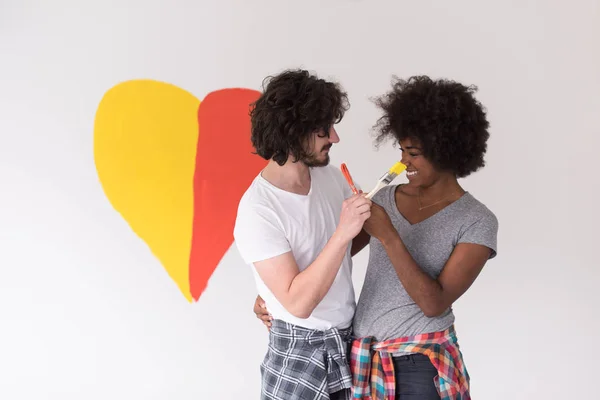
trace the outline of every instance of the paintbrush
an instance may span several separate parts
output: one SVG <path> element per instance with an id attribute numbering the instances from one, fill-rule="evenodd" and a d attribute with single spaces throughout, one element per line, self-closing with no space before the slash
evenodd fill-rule
<path id="1" fill-rule="evenodd" d="M 370 199 L 380 190 L 391 183 L 394 179 L 406 169 L 406 166 L 400 162 L 396 162 L 380 179 L 374 189 L 369 192 L 366 196 L 366 198 Z"/>
<path id="2" fill-rule="evenodd" d="M 352 191 L 355 195 L 359 193 L 359 191 L 356 187 L 348 169 L 345 163 L 341 163 L 341 170 Z"/>

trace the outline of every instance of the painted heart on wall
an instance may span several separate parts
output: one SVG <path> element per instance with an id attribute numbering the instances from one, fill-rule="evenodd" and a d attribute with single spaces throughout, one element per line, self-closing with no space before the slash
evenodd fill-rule
<path id="1" fill-rule="evenodd" d="M 266 165 L 266 161 L 254 154 L 250 139 L 250 105 L 261 95 L 258 91 L 240 88 L 221 89 L 210 93 L 201 101 L 185 90 L 167 83 L 151 80 L 131 80 L 116 85 L 105 93 L 96 112 L 94 127 L 94 158 L 100 182 L 110 203 L 159 260 L 189 302 L 197 301 L 206 287 L 213 272 L 233 242 L 233 229 L 239 200 L 251 182 Z"/>

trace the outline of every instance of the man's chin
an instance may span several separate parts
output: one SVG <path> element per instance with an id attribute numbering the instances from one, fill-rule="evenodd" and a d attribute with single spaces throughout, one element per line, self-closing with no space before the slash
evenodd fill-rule
<path id="1" fill-rule="evenodd" d="M 305 163 L 308 167 L 324 167 L 330 164 L 330 158 L 328 155 L 324 158 L 316 160 L 314 159 L 310 160 L 306 160 Z"/>

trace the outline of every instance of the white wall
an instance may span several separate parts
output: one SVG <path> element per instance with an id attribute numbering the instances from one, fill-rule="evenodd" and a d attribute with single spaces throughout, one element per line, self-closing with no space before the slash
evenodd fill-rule
<path id="1" fill-rule="evenodd" d="M 391 75 L 429 74 L 479 85 L 479 97 L 487 107 L 492 126 L 487 168 L 464 181 L 464 186 L 497 213 L 500 222 L 499 253 L 468 293 L 456 305 L 457 327 L 477 399 L 551 399 L 596 397 L 600 293 L 597 251 L 600 190 L 594 159 L 600 147 L 600 30 L 599 6 L 596 0 L 554 1 L 455 1 L 451 2 L 349 1 L 77 1 L 42 1 L 4 0 L 0 6 L 0 348 L 0 399 L 220 399 L 258 398 L 260 362 L 265 350 L 266 331 L 251 312 L 255 292 L 251 274 L 233 247 L 218 267 L 199 303 L 189 304 L 147 248 L 109 204 L 99 184 L 93 160 L 93 122 L 96 108 L 105 91 L 122 80 L 148 78 L 174 83 L 201 98 L 212 90 L 234 86 L 258 89 L 263 77 L 286 67 L 302 66 L 340 80 L 349 91 L 352 107 L 338 129 L 343 141 L 332 150 L 333 163 L 348 162 L 355 179 L 367 188 L 399 155 L 393 147 L 373 151 L 369 130 L 379 114 L 369 99 L 388 89 Z M 357 258 L 355 282 L 359 291 L 365 271 L 366 253 Z"/>

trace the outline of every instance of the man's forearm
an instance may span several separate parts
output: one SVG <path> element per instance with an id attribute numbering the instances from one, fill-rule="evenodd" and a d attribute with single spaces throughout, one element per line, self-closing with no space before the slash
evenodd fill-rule
<path id="1" fill-rule="evenodd" d="M 300 318 L 308 318 L 316 307 L 326 295 L 334 281 L 348 249 L 350 243 L 342 239 L 335 233 L 330 239 L 320 254 L 312 264 L 294 278 L 288 291 L 288 310 L 294 315 Z"/>

